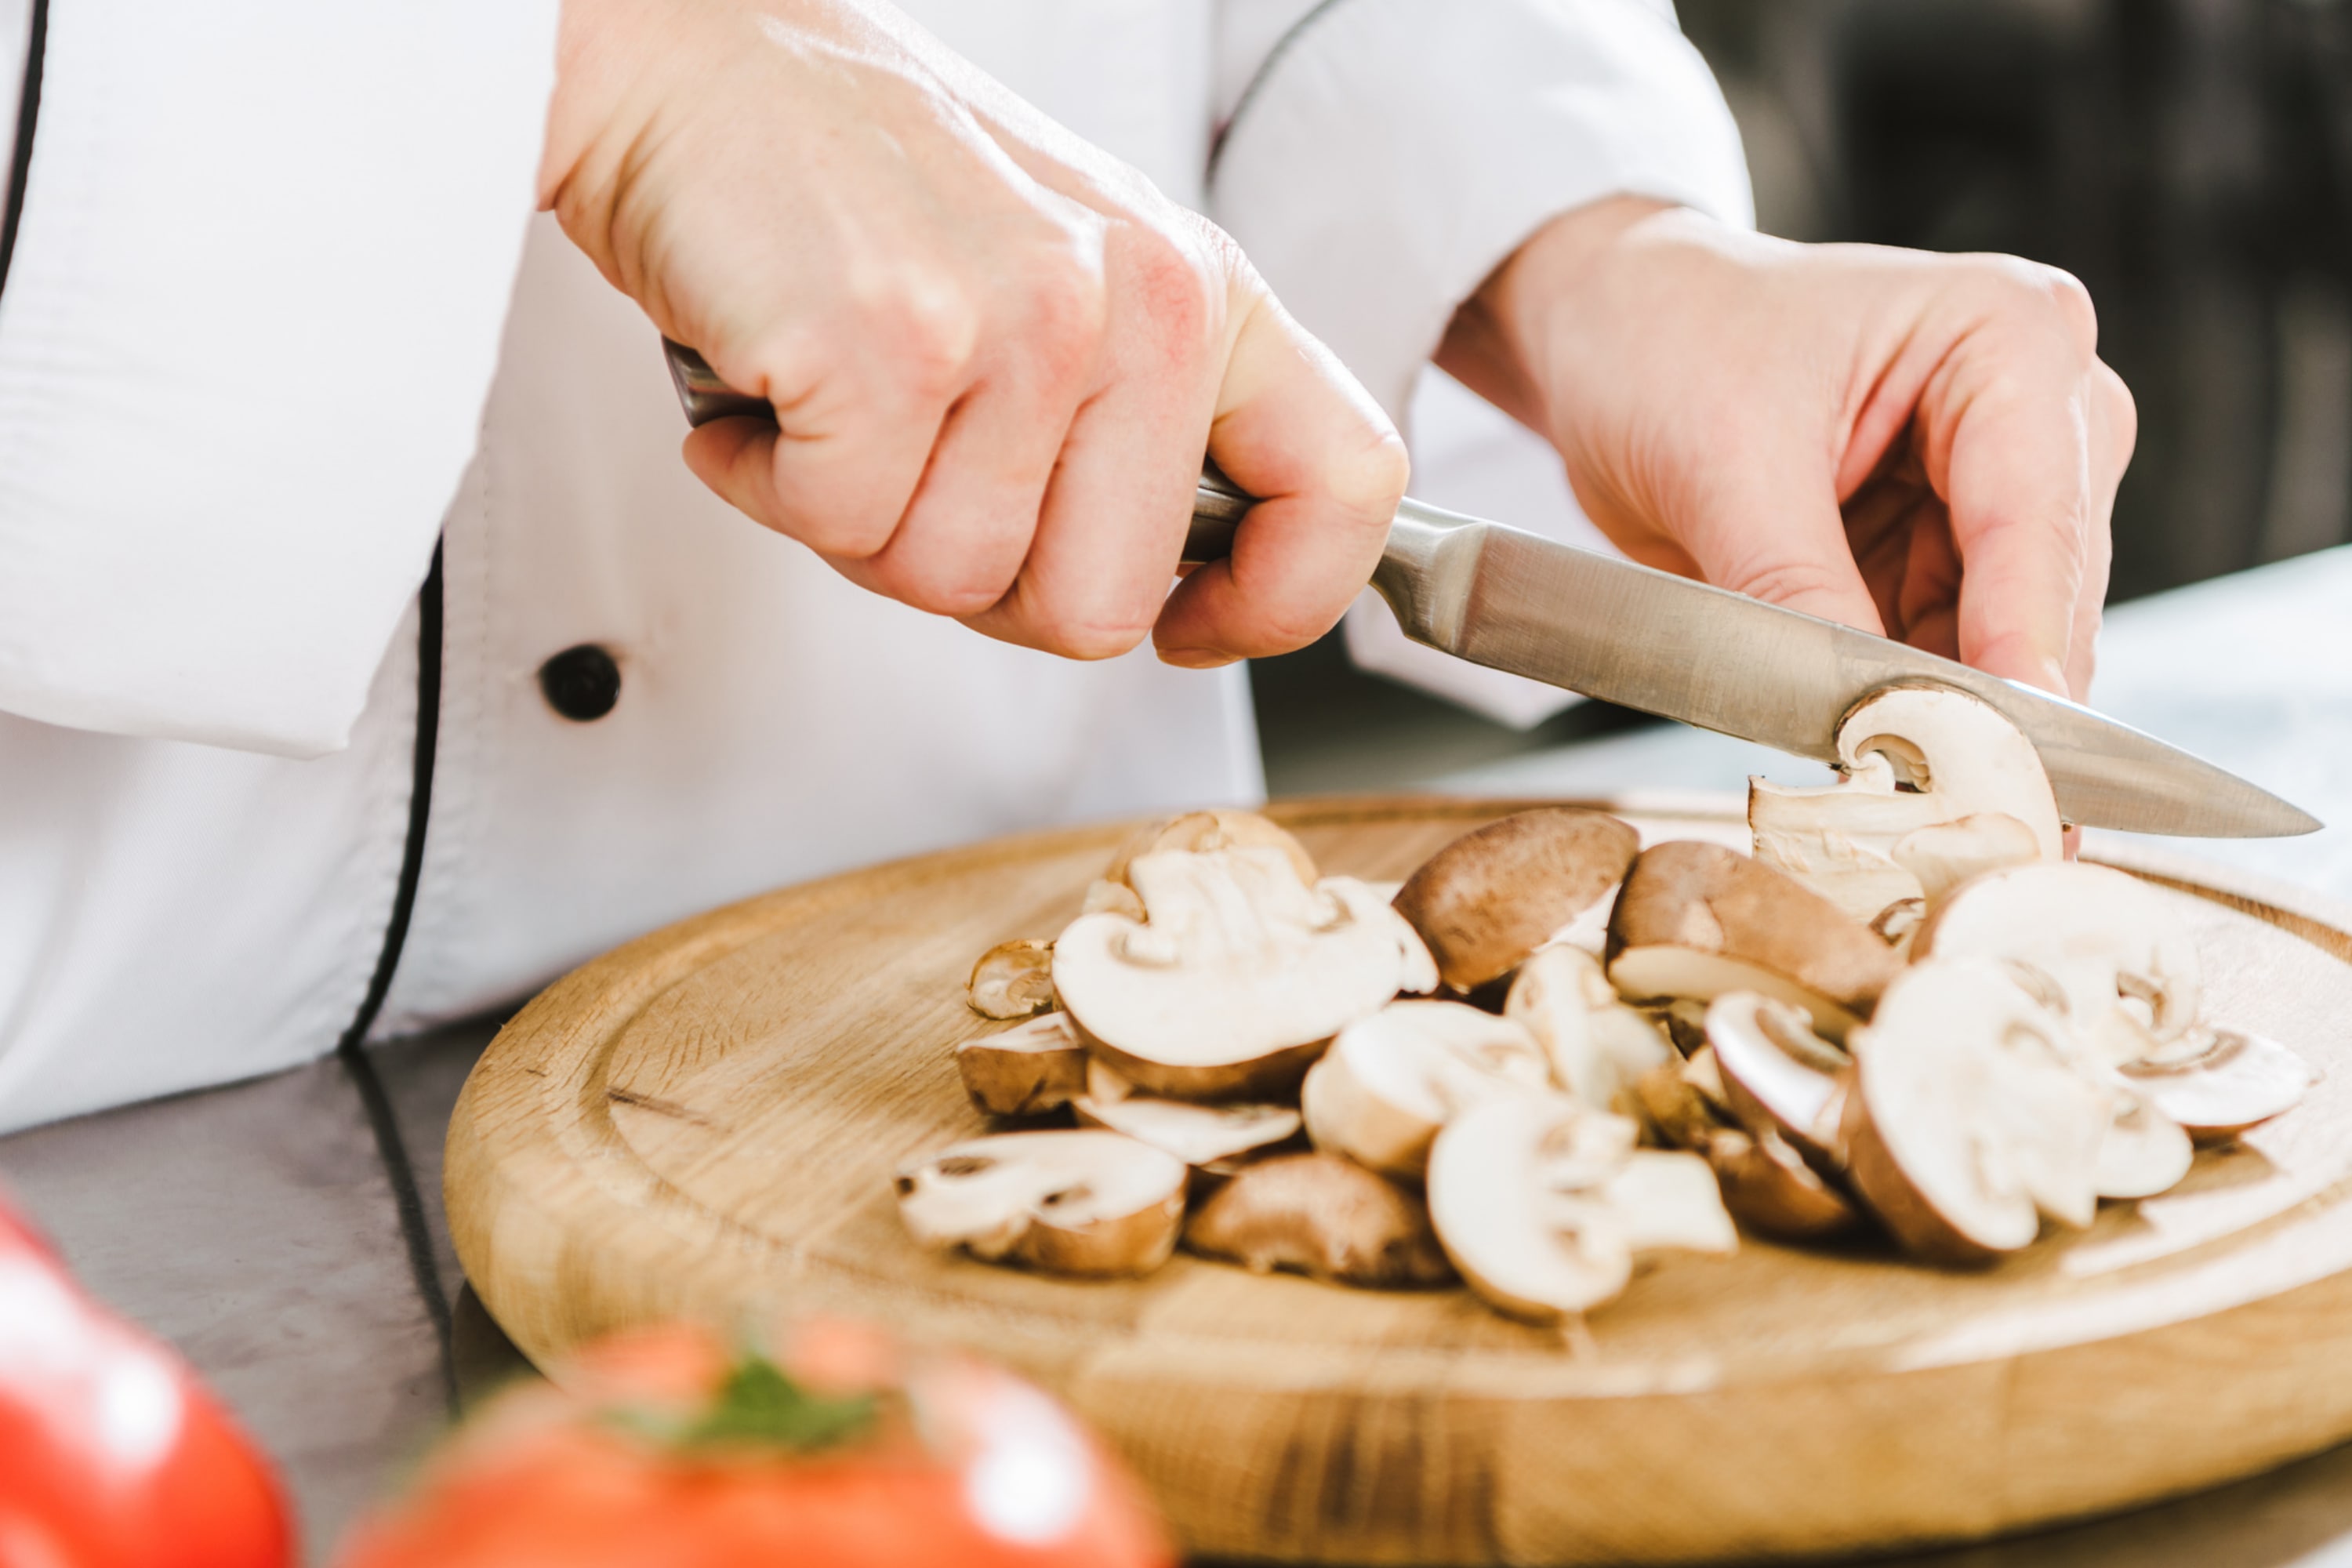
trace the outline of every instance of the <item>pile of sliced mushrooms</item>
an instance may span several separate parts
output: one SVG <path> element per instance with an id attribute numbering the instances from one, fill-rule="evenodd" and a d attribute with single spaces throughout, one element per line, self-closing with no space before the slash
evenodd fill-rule
<path id="1" fill-rule="evenodd" d="M 1797 1244 L 1874 1226 L 1916 1258 L 1979 1266 L 2033 1243 L 2045 1226 L 2086 1226 L 2102 1203 L 2162 1194 L 2189 1172 L 2195 1144 L 2226 1140 L 2289 1109 L 2315 1076 L 2284 1046 L 2202 1021 L 2198 948 L 2168 895 L 2122 872 L 2065 859 L 2055 799 L 2032 748 L 1997 711 L 1956 690 L 1894 688 L 1862 703 L 1839 729 L 1842 782 L 1812 789 L 1751 782 L 1752 856 L 1698 840 L 1642 844 L 1634 827 L 1604 813 L 1561 806 L 1511 815 L 1454 839 L 1398 887 L 1324 875 L 1284 828 L 1247 811 L 1199 812 L 1151 826 L 1119 852 L 1058 938 L 1007 942 L 979 959 L 969 1003 L 1002 1027 L 955 1047 L 974 1105 L 1021 1128 L 970 1140 L 901 1169 L 896 1184 L 906 1227 L 921 1244 L 1076 1276 L 1138 1275 L 1160 1268 L 1180 1244 L 1203 1257 L 1373 1289 L 1467 1284 L 1504 1313 L 1538 1321 L 1573 1321 L 1670 1255 L 1729 1255 L 1742 1232 Z"/>

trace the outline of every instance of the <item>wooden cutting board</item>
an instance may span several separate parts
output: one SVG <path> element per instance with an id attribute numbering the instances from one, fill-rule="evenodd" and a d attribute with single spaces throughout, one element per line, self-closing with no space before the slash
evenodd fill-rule
<path id="1" fill-rule="evenodd" d="M 2288 1041 L 2327 1074 L 2303 1106 L 2229 1150 L 2202 1152 L 2186 1184 L 1976 1275 L 1930 1271 L 1869 1244 L 1802 1251 L 1749 1239 L 1734 1260 L 1678 1259 L 1644 1277 L 1574 1339 L 1504 1321 L 1462 1291 L 1371 1294 L 1184 1258 L 1139 1282 L 1076 1283 L 919 1252 L 899 1230 L 888 1178 L 898 1163 L 982 1130 L 961 1093 L 949 1047 L 982 1028 L 961 999 L 972 958 L 998 940 L 1056 932 L 1126 828 L 1116 826 L 1004 839 L 786 889 L 653 933 L 554 984 L 500 1033 L 467 1083 L 449 1134 L 445 1194 L 458 1250 L 477 1292 L 522 1349 L 542 1362 L 596 1331 L 675 1313 L 735 1325 L 807 1310 L 856 1313 L 1015 1363 L 1062 1394 L 1134 1462 L 1193 1552 L 1344 1563 L 1574 1563 L 1822 1552 L 1979 1536 L 2131 1505 L 2251 1472 L 2352 1436 L 2352 919 L 2208 868 L 2155 868 L 2198 929 L 2209 980 L 2208 1016 Z M 1526 803 L 1343 798 L 1276 808 L 1328 870 L 1393 879 L 1458 832 Z M 1629 811 L 1648 837 L 1741 838 L 1736 803 Z"/>

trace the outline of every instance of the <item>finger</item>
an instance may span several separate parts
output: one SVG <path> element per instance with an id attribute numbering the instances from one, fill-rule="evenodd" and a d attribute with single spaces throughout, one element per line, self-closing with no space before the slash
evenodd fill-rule
<path id="1" fill-rule="evenodd" d="M 1883 633 L 1886 625 L 1855 561 L 1827 463 L 1804 460 L 1802 443 L 1775 440 L 1746 454 L 1729 453 L 1668 501 L 1683 515 L 1660 520 L 1690 550 L 1709 582 L 1758 598 L 1874 633 Z"/>
<path id="2" fill-rule="evenodd" d="M 1130 650 L 1146 636 L 1167 595 L 1187 528 L 1214 399 L 1215 372 L 1226 327 L 1217 280 L 1197 256 L 1139 229 L 1122 229 L 1110 238 L 1115 296 L 1108 323 L 1097 329 L 1108 359 L 1097 391 L 1077 407 L 1050 468 L 1026 557 L 1007 595 L 965 624 L 999 638 L 1079 658 L 1108 658 Z"/>
<path id="3" fill-rule="evenodd" d="M 2057 376 L 2011 356 L 2000 380 L 1965 400 L 1950 429 L 1944 485 L 1956 549 L 1963 565 L 1958 598 L 1958 647 L 1962 659 L 1990 672 L 2064 695 L 2074 689 L 2069 671 L 2091 575 L 2092 494 L 2086 391 L 2079 374 Z"/>
<path id="4" fill-rule="evenodd" d="M 1258 499 L 1237 531 L 1230 556 L 1190 574 L 1167 601 L 1153 632 L 1162 659 L 1193 668 L 1290 651 L 1329 631 L 1370 578 L 1407 482 L 1408 464 L 1402 443 L 1371 396 L 1250 277 L 1240 281 L 1250 296 L 1217 398 L 1209 451 L 1231 479 Z"/>
<path id="5" fill-rule="evenodd" d="M 919 487 L 886 545 L 848 574 L 863 586 L 931 613 L 968 618 L 992 608 L 1010 591 L 1029 552 L 1056 460 L 1077 411 L 1076 396 L 1040 395 L 1034 384 L 1018 387 L 985 382 L 950 412 Z"/>
<path id="6" fill-rule="evenodd" d="M 772 401 L 775 425 L 747 419 L 717 420 L 688 435 L 685 448 L 687 464 L 705 484 L 749 516 L 827 556 L 863 560 L 886 546 L 920 482 L 948 413 L 971 389 L 977 323 L 944 304 L 868 312 L 855 350 L 823 351 L 822 370 L 766 372 L 716 366 L 732 384 Z"/>
<path id="7" fill-rule="evenodd" d="M 2092 370 L 2091 405 L 2095 416 L 2093 478 L 2094 507 L 2084 586 L 2079 596 L 2067 669 L 2070 689 L 2076 700 L 2087 700 L 2095 673 L 2097 638 L 2112 568 L 2112 514 L 2118 486 L 2135 448 L 2137 425 L 2135 403 L 2123 381 L 2103 363 L 2095 363 Z"/>

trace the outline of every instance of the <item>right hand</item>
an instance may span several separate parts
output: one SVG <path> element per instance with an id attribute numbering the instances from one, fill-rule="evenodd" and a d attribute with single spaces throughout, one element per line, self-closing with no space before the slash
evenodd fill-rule
<path id="1" fill-rule="evenodd" d="M 711 489 L 758 521 L 808 545 L 856 583 L 1001 638 L 1081 658 L 1121 654 L 1153 631 L 1163 658 L 1197 667 L 1296 648 L 1329 628 L 1370 575 L 1406 477 L 1402 445 L 1370 397 L 1286 314 L 1230 239 L 1126 166 L 1047 120 L 878 0 L 568 0 L 541 191 L 572 238 L 673 338 L 698 348 L 728 383 L 769 400 L 778 422 L 722 418 L 687 438 L 686 460 Z M 1231 560 L 1196 570 L 1170 595 L 1203 451 L 1261 501 L 1238 532 Z"/>

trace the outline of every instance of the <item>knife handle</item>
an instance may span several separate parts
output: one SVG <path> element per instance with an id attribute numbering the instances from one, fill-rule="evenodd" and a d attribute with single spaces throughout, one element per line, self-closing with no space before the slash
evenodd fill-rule
<path id="1" fill-rule="evenodd" d="M 690 426 L 696 427 L 722 417 L 751 416 L 774 423 L 772 409 L 764 400 L 740 392 L 724 383 L 698 352 L 665 337 L 663 343 L 674 385 Z M 1229 555 L 1236 528 L 1255 502 L 1205 459 L 1195 494 L 1193 513 L 1181 563 L 1200 565 Z"/>

